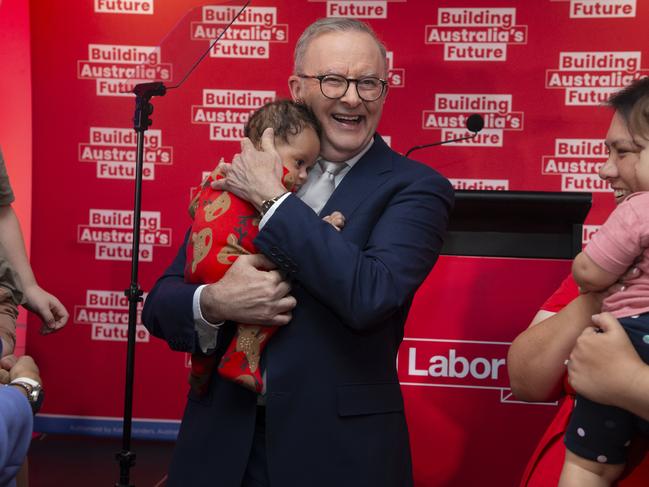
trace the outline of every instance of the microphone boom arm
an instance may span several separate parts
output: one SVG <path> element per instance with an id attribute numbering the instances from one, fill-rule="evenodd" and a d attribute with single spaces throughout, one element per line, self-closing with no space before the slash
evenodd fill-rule
<path id="1" fill-rule="evenodd" d="M 457 142 L 474 138 L 484 128 L 484 120 L 482 116 L 478 114 L 471 114 L 466 121 L 466 129 L 473 133 L 471 135 L 448 140 L 440 141 L 433 143 L 414 146 L 406 152 L 405 157 L 407 157 L 412 152 L 419 149 L 436 146 Z"/>
<path id="2" fill-rule="evenodd" d="M 471 139 L 477 136 L 477 132 L 467 136 L 449 140 L 435 142 L 435 143 L 419 145 L 411 148 L 406 152 L 405 157 L 407 157 L 412 152 L 424 148 L 441 145 Z"/>

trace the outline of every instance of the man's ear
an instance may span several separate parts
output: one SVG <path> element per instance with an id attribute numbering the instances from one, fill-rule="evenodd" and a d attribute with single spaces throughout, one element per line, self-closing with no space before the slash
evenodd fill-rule
<path id="1" fill-rule="evenodd" d="M 291 75 L 288 79 L 288 84 L 292 99 L 297 103 L 301 103 L 304 101 L 302 94 L 303 86 L 302 79 L 295 75 Z"/>
<path id="2" fill-rule="evenodd" d="M 385 87 L 384 91 L 383 98 L 386 99 L 389 91 L 389 71 L 386 71 L 385 74 L 384 79 L 388 82 Z M 388 65 L 387 62 L 387 58 L 386 61 L 386 66 Z"/>

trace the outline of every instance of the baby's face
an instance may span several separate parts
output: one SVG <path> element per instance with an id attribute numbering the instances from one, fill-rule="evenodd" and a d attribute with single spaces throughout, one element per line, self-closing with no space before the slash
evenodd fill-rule
<path id="1" fill-rule="evenodd" d="M 315 163 L 319 155 L 320 149 L 320 144 L 319 139 L 314 129 L 310 127 L 305 127 L 299 134 L 288 136 L 288 143 L 281 141 L 276 141 L 276 149 L 279 154 L 286 172 L 283 180 L 284 184 L 289 191 L 296 192 L 306 181 L 309 170 Z"/>

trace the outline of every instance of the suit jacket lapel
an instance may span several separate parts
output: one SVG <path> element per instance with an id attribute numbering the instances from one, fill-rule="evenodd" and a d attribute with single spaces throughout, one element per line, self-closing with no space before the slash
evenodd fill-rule
<path id="1" fill-rule="evenodd" d="M 352 168 L 345 176 L 333 193 L 319 214 L 325 216 L 334 211 L 340 211 L 347 219 L 355 211 L 359 204 L 363 201 L 382 184 L 389 178 L 392 171 L 392 152 L 377 133 L 372 146 L 368 151 Z"/>

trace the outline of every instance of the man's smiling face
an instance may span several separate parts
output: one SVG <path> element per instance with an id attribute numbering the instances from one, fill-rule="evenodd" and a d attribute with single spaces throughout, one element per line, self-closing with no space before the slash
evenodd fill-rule
<path id="1" fill-rule="evenodd" d="M 377 101 L 369 102 L 361 100 L 358 95 L 355 83 L 351 83 L 345 95 L 336 100 L 326 98 L 322 93 L 317 79 L 304 79 L 294 75 L 289 78 L 289 85 L 294 99 L 301 101 L 310 106 L 322 126 L 321 155 L 324 159 L 331 161 L 345 161 L 359 153 L 369 142 L 376 130 L 380 119 L 385 98 L 385 92 Z M 298 74 L 313 76 L 328 74 L 335 74 L 354 79 L 370 76 L 378 78 L 386 78 L 386 63 L 375 40 L 368 33 L 356 31 L 322 33 L 310 42 L 306 49 L 303 63 Z"/>

